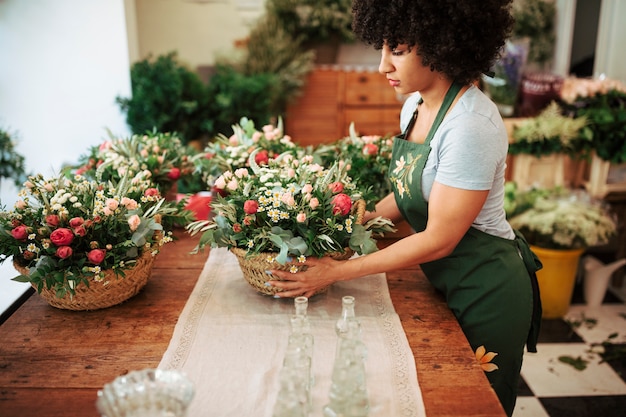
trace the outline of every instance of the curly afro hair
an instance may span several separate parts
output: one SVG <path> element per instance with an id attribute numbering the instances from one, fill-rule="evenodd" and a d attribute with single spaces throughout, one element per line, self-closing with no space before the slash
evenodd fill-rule
<path id="1" fill-rule="evenodd" d="M 510 9 L 512 0 L 354 0 L 352 8 L 353 16 L 353 30 L 356 36 L 364 42 L 380 50 L 386 42 L 392 49 L 401 44 L 414 46 L 424 65 L 430 66 L 431 70 L 440 72 L 452 79 L 464 83 L 469 83 L 478 79 L 481 74 L 488 71 L 499 56 L 501 49 L 510 33 L 514 22 Z"/>

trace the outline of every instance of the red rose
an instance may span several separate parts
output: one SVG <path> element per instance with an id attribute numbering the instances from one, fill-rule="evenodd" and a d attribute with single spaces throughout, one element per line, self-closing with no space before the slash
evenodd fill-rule
<path id="1" fill-rule="evenodd" d="M 53 244 L 57 246 L 66 246 L 71 244 L 74 238 L 74 233 L 70 230 L 66 228 L 59 228 L 55 230 L 50 234 L 50 239 Z"/>
<path id="2" fill-rule="evenodd" d="M 73 230 L 74 234 L 81 237 L 85 236 L 87 233 L 87 231 L 84 226 L 74 227 Z"/>
<path id="3" fill-rule="evenodd" d="M 81 217 L 75 217 L 71 219 L 70 219 L 69 223 L 70 227 L 75 228 L 76 228 L 84 224 L 84 219 Z"/>
<path id="4" fill-rule="evenodd" d="M 268 151 L 266 150 L 260 150 L 255 156 L 255 162 L 260 165 L 262 165 L 267 164 L 269 160 Z"/>
<path id="5" fill-rule="evenodd" d="M 29 233 L 27 227 L 24 225 L 20 225 L 11 230 L 11 232 L 12 236 L 17 240 L 18 240 L 22 241 L 27 239 Z"/>
<path id="6" fill-rule="evenodd" d="M 341 193 L 344 189 L 344 187 L 342 183 L 340 182 L 335 182 L 329 185 L 329 189 L 334 193 Z"/>
<path id="7" fill-rule="evenodd" d="M 57 256 L 62 259 L 66 259 L 68 258 L 72 255 L 73 251 L 71 247 L 69 246 L 59 246 L 56 251 L 56 256 Z"/>
<path id="8" fill-rule="evenodd" d="M 244 206 L 243 206 L 245 214 L 255 214 L 258 210 L 258 202 L 255 200 L 248 200 L 244 202 Z"/>
<path id="9" fill-rule="evenodd" d="M 349 214 L 352 206 L 352 202 L 350 197 L 346 194 L 340 193 L 335 196 L 332 201 L 333 209 L 332 211 L 334 215 L 339 215 L 337 214 L 345 215 Z"/>
<path id="10" fill-rule="evenodd" d="M 363 149 L 363 154 L 366 155 L 376 155 L 378 152 L 379 151 L 378 146 L 372 143 L 369 143 L 365 145 Z"/>
<path id="11" fill-rule="evenodd" d="M 237 223 L 235 223 L 232 228 L 235 233 L 238 233 L 242 231 L 242 227 L 241 224 Z"/>
<path id="12" fill-rule="evenodd" d="M 175 167 L 174 167 L 170 169 L 170 170 L 167 174 L 167 176 L 169 179 L 176 180 L 179 178 L 180 178 L 181 172 L 179 168 Z"/>
<path id="13" fill-rule="evenodd" d="M 87 253 L 87 257 L 89 261 L 90 262 L 94 264 L 99 264 L 105 259 L 106 251 L 107 250 L 101 249 L 94 249 Z"/>
<path id="14" fill-rule="evenodd" d="M 58 215 L 49 215 L 45 217 L 45 221 L 48 226 L 53 227 L 57 227 L 59 223 L 60 219 L 59 219 Z"/>

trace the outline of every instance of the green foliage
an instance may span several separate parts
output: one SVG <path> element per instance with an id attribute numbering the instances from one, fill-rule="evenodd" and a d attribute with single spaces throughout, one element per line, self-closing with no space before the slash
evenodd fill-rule
<path id="1" fill-rule="evenodd" d="M 207 90 L 207 95 L 212 98 L 208 109 L 212 120 L 212 137 L 218 134 L 232 131 L 231 127 L 243 114 L 261 125 L 269 123 L 274 114 L 272 108 L 278 94 L 278 78 L 276 74 L 268 73 L 262 73 L 247 75 L 239 71 L 233 66 L 219 63 L 216 67 L 216 72 L 211 78 Z"/>
<path id="2" fill-rule="evenodd" d="M 133 133 L 140 134 L 155 129 L 161 132 L 176 132 L 181 135 L 185 143 L 199 138 L 212 132 L 211 118 L 208 112 L 209 95 L 207 95 L 206 88 L 196 73 L 187 68 L 178 61 L 176 52 L 154 58 L 149 57 L 132 65 L 131 70 L 132 96 L 129 98 L 117 97 L 116 101 L 126 114 L 126 120 Z"/>
<path id="3" fill-rule="evenodd" d="M 283 28 L 295 38 L 300 37 L 304 43 L 317 43 L 334 38 L 344 41 L 350 41 L 354 39 L 351 27 L 352 20 L 351 7 L 351 0 L 268 0 L 266 4 L 267 13 L 275 15 Z"/>
<path id="4" fill-rule="evenodd" d="M 287 105 L 292 99 L 300 94 L 306 78 L 313 67 L 314 51 L 303 50 L 300 37 L 295 38 L 286 31 L 279 23 L 274 15 L 266 14 L 251 31 L 247 47 L 247 54 L 241 66 L 241 72 L 249 76 L 256 74 L 274 74 L 276 83 L 273 87 L 273 94 L 270 105 L 270 113 L 276 115 L 285 113 Z"/>
<path id="5" fill-rule="evenodd" d="M 563 107 L 567 113 L 575 117 L 585 117 L 588 121 L 584 133 L 592 138 L 592 147 L 601 159 L 618 164 L 626 162 L 626 92 L 615 89 L 603 93 L 599 93 L 585 97 L 579 97 L 572 103 L 562 103 Z"/>
<path id="6" fill-rule="evenodd" d="M 19 187 L 26 179 L 25 160 L 23 156 L 15 150 L 15 142 L 9 132 L 0 128 L 0 179 L 4 178 L 13 180 L 14 184 Z"/>
<path id="7" fill-rule="evenodd" d="M 555 31 L 556 6 L 554 0 L 515 0 L 512 11 L 515 22 L 513 30 L 512 37 L 519 38 L 528 37 L 530 40 L 530 45 L 528 61 L 540 64 L 545 64 L 549 62 L 553 59 L 555 42 L 556 38 Z"/>

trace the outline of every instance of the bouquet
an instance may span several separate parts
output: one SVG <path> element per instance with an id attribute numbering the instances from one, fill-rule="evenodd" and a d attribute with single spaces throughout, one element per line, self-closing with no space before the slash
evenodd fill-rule
<path id="1" fill-rule="evenodd" d="M 78 169 L 74 170 L 77 175 L 82 175 L 93 179 L 118 182 L 122 176 L 141 174 L 154 183 L 163 195 L 167 194 L 174 186 L 178 180 L 192 176 L 195 167 L 191 159 L 198 152 L 193 152 L 192 148 L 184 146 L 179 137 L 169 133 L 160 133 L 153 131 L 144 135 L 133 135 L 127 138 L 113 138 L 89 149 L 88 154 L 80 157 Z"/>
<path id="2" fill-rule="evenodd" d="M 308 255 L 320 257 L 335 252 L 344 252 L 348 247 L 360 254 L 374 252 L 377 248 L 372 233 L 392 231 L 394 226 L 387 220 L 379 217 L 365 225 L 360 224 L 353 208 L 357 202 L 363 200 L 363 194 L 347 174 L 345 168 L 335 164 L 328 168 L 315 163 L 312 156 L 297 158 L 290 154 L 283 154 L 274 159 L 269 159 L 264 166 L 256 163 L 258 150 L 249 155 L 249 167 L 224 172 L 214 183 L 220 193 L 210 203 L 215 216 L 212 220 L 191 223 L 188 228 L 191 234 L 202 233 L 198 248 L 208 246 L 244 249 L 249 256 L 265 252 L 277 253 L 274 260 L 283 265 L 290 255 L 304 261 Z"/>
<path id="3" fill-rule="evenodd" d="M 393 139 L 389 137 L 377 136 L 360 136 L 356 134 L 354 123 L 350 123 L 349 136 L 327 145 L 321 145 L 316 148 L 315 155 L 321 159 L 323 165 L 327 166 L 338 160 L 340 164 L 344 164 L 348 174 L 366 193 L 371 194 L 372 205 L 367 209 L 372 210 L 374 204 L 391 192 L 392 188 L 387 175 L 391 158 Z"/>
<path id="4" fill-rule="evenodd" d="M 164 206 L 164 201 L 159 192 L 150 181 L 130 180 L 124 175 L 119 183 L 107 182 L 101 183 L 78 176 L 72 179 L 61 176 L 45 178 L 41 174 L 30 176 L 21 192 L 13 210 L 0 210 L 0 263 L 12 256 L 15 266 L 30 271 L 13 279 L 20 282 L 30 282 L 40 293 L 43 289 L 53 290 L 58 298 L 73 296 L 80 285 L 89 286 L 91 281 L 100 282 L 105 279 L 105 271 L 113 270 L 116 276 L 124 277 L 127 269 L 132 267 L 145 252 L 155 256 L 163 245 L 172 240 L 170 233 L 164 233 L 158 217 L 170 214 L 173 208 Z"/>
<path id="5" fill-rule="evenodd" d="M 279 119 L 277 126 L 269 124 L 262 127 L 260 131 L 256 129 L 253 121 L 243 117 L 238 124 L 232 126 L 234 133 L 230 137 L 220 134 L 207 146 L 203 155 L 199 155 L 194 158 L 197 169 L 205 175 L 205 179 L 209 184 L 225 171 L 234 171 L 240 168 L 247 167 L 250 155 L 255 151 L 254 163 L 261 165 L 266 164 L 269 160 L 287 152 L 297 155 L 301 155 L 303 150 L 294 143 L 290 136 L 284 134 L 283 129 L 282 119 Z"/>

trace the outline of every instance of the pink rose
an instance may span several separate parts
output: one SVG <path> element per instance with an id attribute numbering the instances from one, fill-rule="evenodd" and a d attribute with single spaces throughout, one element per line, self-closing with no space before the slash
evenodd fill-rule
<path id="1" fill-rule="evenodd" d="M 69 223 L 70 227 L 75 228 L 76 228 L 84 224 L 84 219 L 81 217 L 75 217 L 71 219 L 70 219 Z"/>
<path id="2" fill-rule="evenodd" d="M 130 227 L 130 230 L 134 232 L 137 229 L 141 222 L 141 218 L 136 214 L 135 214 L 131 216 L 127 220 Z"/>
<path id="3" fill-rule="evenodd" d="M 342 183 L 340 182 L 335 182 L 329 185 L 329 189 L 334 193 L 341 193 L 344 189 L 344 187 Z"/>
<path id="4" fill-rule="evenodd" d="M 237 223 L 235 223 L 232 228 L 235 233 L 238 233 L 242 231 L 242 227 L 241 224 Z"/>
<path id="5" fill-rule="evenodd" d="M 111 212 L 115 211 L 118 207 L 119 205 L 119 201 L 115 199 L 111 198 L 110 198 L 106 200 L 105 205 Z"/>
<path id="6" fill-rule="evenodd" d="M 25 260 L 29 261 L 33 259 L 34 259 L 35 255 L 33 252 L 26 250 L 25 250 L 22 255 Z"/>
<path id="7" fill-rule="evenodd" d="M 317 198 L 313 197 L 309 202 L 309 205 L 311 209 L 315 210 L 319 205 L 319 200 Z"/>
<path id="8" fill-rule="evenodd" d="M 137 201 L 136 201 L 133 199 L 127 197 L 123 197 L 121 200 L 121 204 L 129 210 L 133 210 L 137 209 L 138 205 Z"/>
<path id="9" fill-rule="evenodd" d="M 266 150 L 260 150 L 255 156 L 255 162 L 260 165 L 264 165 L 268 163 L 269 159 L 268 151 Z"/>
<path id="10" fill-rule="evenodd" d="M 55 230 L 50 234 L 50 239 L 53 244 L 57 246 L 66 246 L 71 244 L 74 238 L 74 233 L 70 230 L 66 228 L 59 228 Z"/>
<path id="11" fill-rule="evenodd" d="M 148 197 L 157 196 L 161 195 L 160 194 L 157 188 L 149 188 L 145 190 L 144 195 Z"/>
<path id="12" fill-rule="evenodd" d="M 255 200 L 248 200 L 244 202 L 244 212 L 247 214 L 255 214 L 258 210 L 258 202 Z"/>
<path id="13" fill-rule="evenodd" d="M 48 215 L 45 217 L 45 221 L 48 226 L 53 227 L 57 227 L 60 221 L 59 216 L 57 215 L 51 214 L 53 215 Z"/>
<path id="14" fill-rule="evenodd" d="M 72 255 L 73 251 L 71 247 L 69 246 L 59 246 L 56 251 L 56 256 L 62 259 L 66 259 L 68 258 Z"/>
<path id="15" fill-rule="evenodd" d="M 339 215 L 337 214 L 345 215 L 349 214 L 352 206 L 352 202 L 350 197 L 346 194 L 340 193 L 335 196 L 332 201 L 333 209 L 332 211 L 334 215 Z"/>
<path id="16" fill-rule="evenodd" d="M 18 240 L 22 241 L 27 239 L 28 235 L 28 230 L 26 226 L 24 225 L 20 225 L 11 230 L 11 235 L 17 240 Z"/>
<path id="17" fill-rule="evenodd" d="M 97 265 L 101 263 L 105 258 L 106 252 L 106 250 L 102 249 L 94 249 L 87 253 L 87 257 L 89 261 L 90 262 Z"/>
<path id="18" fill-rule="evenodd" d="M 169 179 L 176 180 L 180 178 L 181 172 L 179 168 L 175 167 L 174 167 L 170 169 L 170 170 L 167 174 L 167 176 Z"/>
<path id="19" fill-rule="evenodd" d="M 306 214 L 304 212 L 300 212 L 297 216 L 296 218 L 297 222 L 302 223 L 306 221 Z"/>
<path id="20" fill-rule="evenodd" d="M 363 154 L 366 155 L 376 155 L 378 152 L 379 151 L 378 146 L 372 143 L 369 143 L 365 145 L 363 149 Z"/>
<path id="21" fill-rule="evenodd" d="M 244 225 L 249 226 L 253 223 L 252 218 L 250 216 L 246 216 L 245 218 L 244 216 L 243 223 Z"/>

